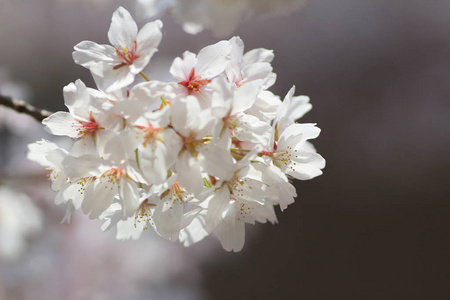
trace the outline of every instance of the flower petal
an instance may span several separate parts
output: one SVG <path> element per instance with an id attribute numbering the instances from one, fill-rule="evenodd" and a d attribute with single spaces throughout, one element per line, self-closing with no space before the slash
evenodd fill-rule
<path id="1" fill-rule="evenodd" d="M 118 49 L 123 50 L 123 48 L 129 47 L 136 39 L 138 31 L 137 25 L 131 15 L 127 10 L 122 7 L 120 7 L 113 13 L 111 25 L 108 32 L 108 38 L 111 44 Z"/>

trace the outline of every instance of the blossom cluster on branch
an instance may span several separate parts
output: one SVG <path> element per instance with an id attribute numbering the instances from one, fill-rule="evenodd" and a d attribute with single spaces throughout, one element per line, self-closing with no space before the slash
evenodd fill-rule
<path id="1" fill-rule="evenodd" d="M 108 35 L 111 46 L 85 41 L 75 46 L 73 56 L 75 62 L 89 69 L 97 85 L 97 89 L 88 88 L 80 79 L 64 87 L 64 99 L 69 112 L 57 112 L 43 120 L 46 130 L 54 135 L 71 137 L 74 142 L 72 148 L 67 150 L 49 141 L 42 140 L 30 145 L 28 157 L 49 169 L 53 190 L 57 192 L 55 202 L 67 204 L 66 222 L 74 211 L 80 209 L 91 218 L 104 220 L 103 230 L 116 227 L 118 239 L 138 238 L 144 230 L 151 227 L 161 236 L 172 241 L 180 240 L 186 247 L 211 234 L 215 235 L 227 251 L 240 251 L 245 243 L 245 223 L 276 222 L 274 205 L 283 210 L 294 201 L 297 192 L 291 182 L 293 178 L 304 180 L 314 178 L 322 173 L 325 162 L 309 141 L 319 136 L 320 130 L 315 124 L 301 124 L 295 122 L 312 108 L 307 96 L 294 96 L 295 87 L 290 90 L 283 101 L 267 89 L 275 83 L 276 76 L 272 71 L 273 52 L 265 49 L 254 49 L 244 54 L 244 43 L 238 36 L 203 48 L 198 54 L 187 51 L 173 61 L 170 70 L 175 82 L 150 81 L 142 71 L 156 51 L 162 37 L 160 21 L 150 22 L 139 30 L 131 15 L 122 7 L 114 12 Z M 136 75 L 144 77 L 146 82 L 133 85 Z"/>

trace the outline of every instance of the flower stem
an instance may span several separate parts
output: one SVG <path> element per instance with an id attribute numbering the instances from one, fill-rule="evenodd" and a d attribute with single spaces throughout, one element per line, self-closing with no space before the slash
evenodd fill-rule
<path id="1" fill-rule="evenodd" d="M 138 150 L 136 147 L 135 152 L 136 162 L 139 169 L 140 171 L 140 167 L 139 158 Z"/>
<path id="2" fill-rule="evenodd" d="M 0 105 L 2 105 L 12 109 L 19 113 L 23 113 L 28 115 L 40 122 L 44 119 L 51 115 L 53 113 L 46 110 L 39 109 L 33 106 L 22 100 L 16 100 L 6 96 L 0 95 Z"/>
<path id="3" fill-rule="evenodd" d="M 247 153 L 251 151 L 249 150 L 243 149 L 232 147 L 230 149 L 231 151 L 240 152 L 247 152 Z"/>
<path id="4" fill-rule="evenodd" d="M 142 71 L 138 74 L 142 76 L 140 77 L 143 77 L 148 83 L 150 80 Z"/>
<path id="5" fill-rule="evenodd" d="M 141 170 L 140 166 L 139 159 L 138 149 L 136 148 L 135 150 L 136 162 L 139 169 L 140 170 Z M 143 188 L 143 186 L 141 182 L 137 183 L 139 184 L 139 188 Z"/>

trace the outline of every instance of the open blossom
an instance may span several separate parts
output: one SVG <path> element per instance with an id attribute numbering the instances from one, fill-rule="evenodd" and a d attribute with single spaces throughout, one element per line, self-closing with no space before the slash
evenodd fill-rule
<path id="1" fill-rule="evenodd" d="M 228 84 L 224 78 L 219 78 L 214 83 L 216 93 L 212 105 L 213 112 L 218 120 L 217 130 L 215 135 L 219 135 L 225 133 L 229 133 L 238 140 L 243 141 L 248 141 L 265 145 L 268 143 L 270 136 L 270 125 L 266 122 L 262 121 L 257 117 L 244 112 L 251 107 L 257 99 L 257 97 L 261 90 L 262 84 L 262 80 L 257 80 L 238 88 L 232 84 Z"/>
<path id="2" fill-rule="evenodd" d="M 57 112 L 43 121 L 47 131 L 55 135 L 70 137 L 74 141 L 72 147 L 66 150 L 53 143 L 43 140 L 30 145 L 28 157 L 49 169 L 56 204 L 67 204 L 66 222 L 70 220 L 71 214 L 79 210 L 93 219 L 104 220 L 102 230 L 117 229 L 117 239 L 138 239 L 147 228 L 171 241 L 179 241 L 188 246 L 198 242 L 210 234 L 216 236 L 226 251 L 241 251 L 245 241 L 245 224 L 276 222 L 275 206 L 283 210 L 294 202 L 297 195 L 292 179 L 308 180 L 321 175 L 326 163 L 309 141 L 319 136 L 320 130 L 315 124 L 296 123 L 311 107 L 308 96 L 294 96 L 295 88 L 290 90 L 283 101 L 267 89 L 274 84 L 276 77 L 270 64 L 274 56 L 272 50 L 256 49 L 244 53 L 244 42 L 237 37 L 205 47 L 196 54 L 187 52 L 173 61 L 170 71 L 175 78 L 174 82 L 150 81 L 133 85 L 134 77 L 149 60 L 160 40 L 160 22 L 149 23 L 139 32 L 129 13 L 121 7 L 115 12 L 108 36 L 114 47 L 85 42 L 76 46 L 75 61 L 91 69 L 98 89 L 87 88 L 79 79 L 64 88 L 65 104 L 70 112 Z"/>
<path id="3" fill-rule="evenodd" d="M 112 46 L 108 45 L 100 45 L 94 42 L 88 41 L 81 42 L 74 47 L 73 57 L 75 62 L 89 69 L 91 72 L 98 86 L 104 91 L 109 92 L 120 89 L 129 85 L 134 81 L 135 75 L 139 74 L 149 62 L 154 53 L 156 52 L 162 36 L 161 30 L 162 26 L 162 22 L 158 20 L 147 24 L 139 31 L 135 22 L 131 15 L 124 8 L 120 7 L 113 14 L 111 25 L 108 32 L 108 38 Z"/>
<path id="4" fill-rule="evenodd" d="M 320 155 L 316 153 L 315 149 L 311 147 L 307 140 L 315 138 L 319 135 L 320 129 L 315 126 L 315 124 L 293 124 L 282 132 L 278 140 L 274 142 L 274 146 L 271 155 L 274 164 L 287 174 L 297 179 L 304 180 L 311 179 L 322 174 L 322 170 L 325 166 L 325 161 Z"/>
<path id="5" fill-rule="evenodd" d="M 221 242 L 224 248 L 229 251 L 240 251 L 244 245 L 245 229 L 245 223 L 249 223 L 254 224 L 256 221 L 264 223 L 268 220 L 274 223 L 276 218 L 272 203 L 267 200 L 276 196 L 276 191 L 262 181 L 262 177 L 258 176 L 248 176 L 248 174 L 254 172 L 249 163 L 254 158 L 260 150 L 256 148 L 235 164 L 233 176 L 229 180 L 225 180 L 218 183 L 209 202 L 206 218 L 206 228 L 208 232 L 214 232 Z"/>
<path id="6" fill-rule="evenodd" d="M 231 49 L 230 43 L 227 41 L 222 41 L 204 48 L 196 55 L 188 51 L 184 52 L 182 59 L 178 57 L 174 60 L 170 69 L 172 76 L 178 80 L 178 83 L 183 94 L 188 95 L 192 95 L 202 99 L 201 103 L 209 101 L 211 94 L 211 89 L 209 89 L 211 79 L 224 72 L 230 60 L 229 56 Z"/>
<path id="7" fill-rule="evenodd" d="M 42 121 L 47 131 L 52 134 L 62 136 L 66 136 L 78 141 L 86 147 L 90 147 L 95 144 L 98 150 L 103 154 L 105 147 L 105 143 L 109 141 L 113 127 L 118 126 L 119 119 L 112 114 L 104 111 L 111 108 L 110 99 L 100 92 L 92 89 L 88 89 L 80 79 L 75 82 L 70 84 L 64 88 L 64 93 L 65 103 L 70 112 L 57 112 L 51 115 Z"/>
<path id="8" fill-rule="evenodd" d="M 226 74 L 229 82 L 233 82 L 239 87 L 246 83 L 256 80 L 261 80 L 264 88 L 268 88 L 274 84 L 276 79 L 276 74 L 272 72 L 271 60 L 273 60 L 274 56 L 272 51 L 265 49 L 254 49 L 244 54 L 244 42 L 238 37 L 234 37 L 230 39 L 232 58 L 226 69 Z"/>

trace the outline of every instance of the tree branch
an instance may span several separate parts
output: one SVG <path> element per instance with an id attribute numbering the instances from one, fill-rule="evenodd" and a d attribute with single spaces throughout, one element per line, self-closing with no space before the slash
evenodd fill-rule
<path id="1" fill-rule="evenodd" d="M 0 105 L 2 105 L 12 109 L 16 111 L 17 112 L 26 114 L 32 117 L 41 123 L 43 119 L 44 119 L 52 114 L 53 113 L 46 110 L 40 109 L 39 109 L 33 106 L 22 100 L 17 100 L 7 96 L 0 95 Z"/>

